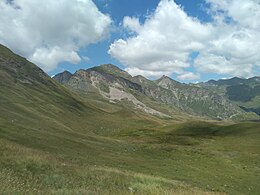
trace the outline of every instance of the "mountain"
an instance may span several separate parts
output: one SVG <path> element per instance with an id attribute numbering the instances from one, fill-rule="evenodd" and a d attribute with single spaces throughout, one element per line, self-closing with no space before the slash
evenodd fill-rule
<path id="1" fill-rule="evenodd" d="M 158 115 L 164 117 L 173 117 L 177 115 L 189 115 L 219 119 L 222 119 L 246 117 L 245 112 L 235 104 L 231 103 L 228 99 L 218 94 L 211 90 L 197 86 L 193 86 L 175 81 L 167 76 L 164 76 L 157 80 L 153 81 L 141 76 L 137 76 L 133 77 L 126 72 L 111 64 L 107 64 L 84 70 L 77 71 L 65 82 L 60 82 L 61 78 L 66 77 L 67 72 L 61 73 L 53 77 L 53 79 L 63 84 L 72 90 L 76 91 L 80 94 L 86 94 L 94 93 L 98 96 L 101 96 L 111 102 L 118 103 L 124 102 L 133 104 L 136 109 L 140 109 L 150 114 Z"/>
<path id="2" fill-rule="evenodd" d="M 25 59 L 15 54 L 4 46 L 0 45 L 0 176 L 0 194 L 155 194 L 259 194 L 259 169 L 257 165 L 259 161 L 259 122 L 247 122 L 213 121 L 189 115 L 178 106 L 178 102 L 185 108 L 190 105 L 176 100 L 181 94 L 192 93 L 204 93 L 205 89 L 195 88 L 175 81 L 165 76 L 156 81 L 151 81 L 141 76 L 133 77 L 111 65 L 87 70 L 80 70 L 73 74 L 66 72 L 55 77 L 65 87 L 51 78 L 38 67 Z M 169 101 L 176 101 L 176 107 L 173 103 Z"/>
<path id="3" fill-rule="evenodd" d="M 29 125 L 32 131 L 43 127 L 39 127 L 42 125 L 37 125 L 38 122 L 47 123 L 45 128 L 52 125 L 57 127 L 62 126 L 61 122 L 71 121 L 71 126 L 80 120 L 77 115 L 83 112 L 89 108 L 82 103 L 79 98 L 68 90 L 57 83 L 39 68 L 35 65 L 23 58 L 15 54 L 5 47 L 0 44 L 0 94 L 1 110 L 0 108 L 1 119 L 6 126 L 11 123 L 13 128 L 17 127 L 22 131 L 24 123 Z M 88 111 L 93 110 L 90 107 Z M 69 127 L 65 128 L 69 130 Z"/>
<path id="4" fill-rule="evenodd" d="M 157 121 L 151 116 L 131 111 L 121 106 L 104 102 L 101 96 L 101 101 L 98 100 L 98 96 L 87 100 L 69 90 L 55 81 L 37 66 L 23 58 L 15 54 L 10 50 L 0 44 L 0 100 L 1 106 L 0 110 L 1 120 L 7 126 L 11 124 L 14 129 L 24 128 L 23 125 L 27 124 L 26 129 L 30 127 L 32 131 L 40 129 L 63 129 L 67 131 L 71 131 L 75 129 L 78 131 L 85 131 L 85 129 L 96 129 L 97 121 L 102 120 L 98 123 L 104 127 L 117 128 L 124 125 L 110 122 L 112 120 L 116 120 L 123 117 L 126 121 L 129 117 L 129 123 L 125 125 L 132 125 L 135 126 L 136 121 L 149 121 L 150 119 L 155 122 Z M 96 91 L 97 89 L 84 80 L 78 80 L 74 84 L 72 78 L 84 78 L 86 72 L 80 70 L 73 75 L 66 71 L 54 77 L 61 83 L 67 83 L 81 90 L 92 91 Z"/>
<path id="5" fill-rule="evenodd" d="M 225 85 L 227 86 L 240 85 L 244 84 L 242 85 L 251 85 L 249 86 L 259 85 L 260 81 L 260 77 L 254 77 L 246 79 L 245 78 L 233 77 L 234 78 L 226 79 L 222 79 L 215 81 L 217 80 L 211 80 L 207 82 L 203 83 L 200 84 L 209 85 L 214 85 L 221 86 Z"/>
<path id="6" fill-rule="evenodd" d="M 213 80 L 203 83 L 199 83 L 198 85 L 208 89 L 212 91 L 217 91 L 235 104 L 241 107 L 243 110 L 255 112 L 256 114 L 260 115 L 260 77 L 254 77 L 246 79 L 234 77 L 235 78 L 227 79 L 221 79 L 217 81 Z"/>
<path id="7" fill-rule="evenodd" d="M 63 84 L 68 82 L 72 75 L 70 72 L 66 71 L 63 71 L 65 72 L 55 75 L 55 80 L 59 81 L 58 82 Z"/>

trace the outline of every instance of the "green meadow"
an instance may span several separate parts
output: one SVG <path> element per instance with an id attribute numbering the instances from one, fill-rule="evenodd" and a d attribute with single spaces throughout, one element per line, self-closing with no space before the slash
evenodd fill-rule
<path id="1" fill-rule="evenodd" d="M 260 137 L 259 130 L 259 123 L 243 123 L 224 125 L 205 122 L 175 123 L 171 124 L 167 121 L 167 125 L 155 124 L 151 125 L 140 120 L 134 125 L 122 119 L 116 122 L 123 127 L 112 127 L 103 123 L 100 128 L 92 126 L 92 130 L 82 128 L 81 130 L 69 128 L 53 122 L 53 127 L 40 123 L 36 126 L 30 128 L 14 124 L 1 123 L 0 128 L 0 190 L 2 194 L 133 194 L 259 194 L 260 189 L 259 182 L 260 177 L 259 173 L 260 150 L 259 141 Z M 116 120 L 112 116 L 110 120 Z M 11 123 L 19 123 L 19 120 Z"/>
<path id="2" fill-rule="evenodd" d="M 129 109 L 126 103 L 112 104 L 99 98 L 94 94 L 90 94 L 86 97 L 73 93 L 54 81 L 34 65 L 3 47 L 0 47 L 0 81 L 0 194 L 120 194 L 178 194 L 182 195 L 197 194 L 244 194 L 257 195 L 260 191 L 259 181 L 260 177 L 260 122 L 254 122 L 208 121 L 196 118 L 181 116 L 176 112 L 176 117 L 164 119 L 149 115 L 143 112 Z"/>

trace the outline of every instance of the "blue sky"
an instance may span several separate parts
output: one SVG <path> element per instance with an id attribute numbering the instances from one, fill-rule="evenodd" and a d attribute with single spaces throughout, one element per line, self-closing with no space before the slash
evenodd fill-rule
<path id="1" fill-rule="evenodd" d="M 95 3 L 99 10 L 106 14 L 110 15 L 114 22 L 114 28 L 108 38 L 104 40 L 99 42 L 80 49 L 80 54 L 84 56 L 88 56 L 89 61 L 83 61 L 76 65 L 66 62 L 61 63 L 59 67 L 53 71 L 49 72 L 50 75 L 54 75 L 65 70 L 68 70 L 73 73 L 79 69 L 84 69 L 95 66 L 108 63 L 114 64 L 123 69 L 126 67 L 120 63 L 120 62 L 110 56 L 107 52 L 111 43 L 115 40 L 120 38 L 126 36 L 122 29 L 118 28 L 121 24 L 125 16 L 136 16 L 140 18 L 140 22 L 143 23 L 148 14 L 154 12 L 160 0 L 101 0 L 94 0 L 93 2 Z M 183 7 L 187 14 L 193 17 L 199 18 L 202 22 L 208 22 L 212 20 L 210 16 L 204 11 L 207 6 L 203 0 L 189 1 L 191 0 L 176 0 L 175 2 L 179 5 Z M 204 74 L 202 80 L 217 79 L 220 77 L 214 74 L 213 74 Z M 190 67 L 189 70 L 194 71 L 194 67 Z"/>
<path id="2" fill-rule="evenodd" d="M 236 76 L 243 77 L 251 77 L 260 74 L 260 40 L 259 36 L 260 26 L 260 3 L 253 0 L 167 0 L 67 0 L 56 1 L 48 0 L 42 2 L 21 0 L 0 1 L 0 42 L 36 64 L 51 75 L 67 70 L 73 73 L 79 69 L 85 69 L 95 66 L 108 63 L 116 65 L 134 75 L 140 74 L 149 78 L 156 79 L 163 75 L 167 75 L 182 82 L 194 82 L 212 79 L 228 78 Z"/>

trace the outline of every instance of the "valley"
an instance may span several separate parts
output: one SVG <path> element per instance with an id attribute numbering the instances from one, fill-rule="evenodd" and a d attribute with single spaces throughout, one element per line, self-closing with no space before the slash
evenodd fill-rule
<path id="1" fill-rule="evenodd" d="M 134 77 L 112 65 L 105 65 L 86 70 L 80 70 L 73 74 L 66 72 L 51 78 L 35 65 L 1 45 L 0 50 L 0 157 L 0 193 L 6 194 L 184 194 L 259 194 L 260 164 L 260 128 L 259 123 L 251 120 L 259 120 L 259 116 L 253 112 L 247 112 L 223 95 L 215 94 L 210 87 L 194 86 L 177 82 L 165 76 L 158 80 L 152 81 L 140 76 Z"/>

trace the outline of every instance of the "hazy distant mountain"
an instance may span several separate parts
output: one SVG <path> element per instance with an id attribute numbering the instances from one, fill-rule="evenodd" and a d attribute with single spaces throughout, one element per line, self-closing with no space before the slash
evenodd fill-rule
<path id="1" fill-rule="evenodd" d="M 155 81 L 149 80 L 142 76 L 138 76 L 132 77 L 131 75 L 115 66 L 110 64 L 106 64 L 85 70 L 80 70 L 76 72 L 65 82 L 60 78 L 64 78 L 69 73 L 65 72 L 61 73 L 52 78 L 73 90 L 75 90 L 80 93 L 89 94 L 87 93 L 95 92 L 104 98 L 113 102 L 119 103 L 126 100 L 133 103 L 137 107 L 141 107 L 145 110 L 151 113 L 161 113 L 161 115 L 171 115 L 171 110 L 179 111 L 177 112 L 198 116 L 223 119 L 226 118 L 240 117 L 244 114 L 243 110 L 223 96 L 218 94 L 213 91 L 203 87 L 199 86 L 190 85 L 178 82 L 166 76 L 164 76 Z M 163 112 L 162 106 L 165 108 Z"/>
<path id="2" fill-rule="evenodd" d="M 241 84 L 253 86 L 255 85 L 259 85 L 260 83 L 260 77 L 254 77 L 246 79 L 244 78 L 232 77 L 234 78 L 226 79 L 222 79 L 215 81 L 217 80 L 211 80 L 207 82 L 203 83 L 200 84 L 209 85 L 215 85 L 220 86 L 225 85 L 229 86 L 236 85 L 243 85 Z"/>
<path id="3" fill-rule="evenodd" d="M 67 71 L 63 71 L 65 72 L 55 75 L 55 80 L 56 80 L 60 83 L 67 83 L 71 77 L 73 75 L 69 72 Z"/>
<path id="4" fill-rule="evenodd" d="M 199 83 L 198 85 L 202 87 L 206 88 L 212 91 L 217 91 L 224 96 L 234 103 L 238 105 L 243 109 L 247 111 L 251 111 L 256 113 L 260 116 L 260 77 L 254 77 L 246 79 L 234 77 L 235 78 L 227 79 L 222 79 L 217 81 L 213 80 L 203 83 Z"/>

